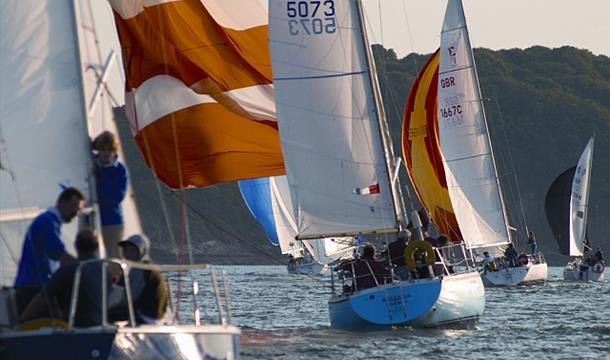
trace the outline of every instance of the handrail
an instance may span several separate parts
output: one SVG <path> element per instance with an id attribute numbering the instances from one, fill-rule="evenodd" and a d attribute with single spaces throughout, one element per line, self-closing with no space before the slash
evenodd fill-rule
<path id="1" fill-rule="evenodd" d="M 136 269 L 165 272 L 170 272 L 174 271 L 179 272 L 183 271 L 209 269 L 219 314 L 219 320 L 222 327 L 231 323 L 231 315 L 229 291 L 224 273 L 222 275 L 222 286 L 224 286 L 224 292 L 225 300 L 224 302 L 226 314 L 223 314 L 223 310 L 221 304 L 221 292 L 214 272 L 209 264 L 177 265 L 164 265 L 136 262 L 110 258 L 106 259 L 93 259 L 80 261 L 76 269 L 73 280 L 73 285 L 68 316 L 68 322 L 69 328 L 73 328 L 76 315 L 78 299 L 82 277 L 82 269 L 89 264 L 100 264 L 102 268 L 102 327 L 106 327 L 110 325 L 108 322 L 108 304 L 107 302 L 109 291 L 107 287 L 107 270 L 108 264 L 115 264 L 119 265 L 124 281 L 128 312 L 129 317 L 128 322 L 130 327 L 137 327 L 136 316 L 133 301 L 134 301 L 129 278 L 129 273 L 131 269 Z M 194 299 L 193 304 L 195 308 L 193 312 L 194 319 L 197 326 L 200 324 L 198 316 L 198 305 Z M 166 286 L 169 294 L 169 287 L 166 282 Z M 170 300 L 169 305 L 173 306 Z"/>

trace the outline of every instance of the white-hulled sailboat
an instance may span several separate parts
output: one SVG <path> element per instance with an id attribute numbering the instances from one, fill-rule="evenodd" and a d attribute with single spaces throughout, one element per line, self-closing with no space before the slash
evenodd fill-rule
<path id="1" fill-rule="evenodd" d="M 276 108 L 287 175 L 296 216 L 297 238 L 302 240 L 370 234 L 396 234 L 406 223 L 397 177 L 397 170 L 379 93 L 375 70 L 366 34 L 360 1 L 289 2 L 272 0 L 270 4 L 270 45 L 276 91 Z M 461 245 L 452 248 L 461 257 L 463 268 L 450 270 L 451 261 L 443 256 L 435 263 L 433 250 L 427 251 L 429 267 L 435 266 L 431 277 L 401 281 L 395 276 L 387 277 L 372 288 L 358 289 L 356 281 L 337 290 L 335 285 L 329 303 L 330 322 L 332 327 L 353 330 L 364 330 L 406 325 L 427 327 L 442 326 L 472 326 L 484 310 L 484 287 L 470 255 Z"/>
<path id="2" fill-rule="evenodd" d="M 545 211 L 548 222 L 558 243 L 560 252 L 574 258 L 565 267 L 563 273 L 564 280 L 579 281 L 604 281 L 605 264 L 593 254 L 586 255 L 591 245 L 587 243 L 587 226 L 589 191 L 593 156 L 594 139 L 592 136 L 580 157 L 577 165 L 565 171 L 556 178 L 547 192 L 545 203 Z"/>
<path id="3" fill-rule="evenodd" d="M 287 267 L 288 273 L 311 275 L 326 275 L 328 265 L 342 258 L 350 257 L 354 249 L 354 238 L 334 238 L 300 241 L 294 240 L 297 233 L 293 208 L 286 176 L 280 177 L 262 178 L 250 180 L 245 180 L 238 182 L 241 194 L 251 213 L 265 231 L 271 244 L 279 247 L 282 254 L 288 255 L 290 259 Z"/>
<path id="4" fill-rule="evenodd" d="M 469 38 L 461 0 L 449 0 L 442 29 L 441 37 L 438 97 L 439 141 L 451 204 L 460 227 L 465 242 L 470 249 L 480 256 L 486 251 L 496 258 L 495 267 L 488 267 L 481 273 L 486 285 L 499 286 L 545 281 L 548 275 L 548 267 L 541 254 L 531 254 L 518 266 L 507 266 L 502 260 L 503 250 L 512 243 L 506 207 L 503 198 L 486 120 L 474 58 Z"/>

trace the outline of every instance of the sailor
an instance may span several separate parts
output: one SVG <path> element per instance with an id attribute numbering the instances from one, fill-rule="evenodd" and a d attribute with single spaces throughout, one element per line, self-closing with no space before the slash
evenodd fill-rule
<path id="1" fill-rule="evenodd" d="M 128 177 L 126 168 L 118 159 L 117 153 L 118 149 L 118 142 L 114 134 L 105 130 L 93 140 L 93 150 L 97 152 L 93 157 L 94 167 L 94 172 L 96 176 L 96 187 L 100 211 L 100 215 L 102 226 L 102 235 L 106 251 L 107 257 L 116 258 L 119 256 L 117 244 L 123 239 L 124 223 L 121 203 L 124 199 L 127 191 Z"/>
<path id="2" fill-rule="evenodd" d="M 137 322 L 150 324 L 155 323 L 164 317 L 168 300 L 168 296 L 163 275 L 157 270 L 145 270 L 134 268 L 129 271 L 129 276 L 130 288 L 134 304 L 134 308 Z M 123 258 L 130 261 L 151 264 L 152 262 L 149 256 L 150 243 L 148 239 L 145 235 L 133 235 L 118 244 Z M 123 320 L 127 319 L 127 301 L 124 290 L 115 288 L 110 303 L 111 311 L 113 315 L 113 320 Z M 114 295 L 118 293 L 124 295 L 118 299 Z"/>
<path id="3" fill-rule="evenodd" d="M 535 255 L 537 251 L 537 244 L 535 236 L 533 231 L 529 231 L 527 243 L 530 249 L 530 253 L 531 255 Z"/>
<path id="4" fill-rule="evenodd" d="M 74 260 L 73 256 L 67 253 L 61 237 L 61 229 L 62 223 L 69 223 L 78 213 L 82 209 L 84 202 L 84 196 L 78 189 L 70 187 L 62 191 L 58 198 L 54 207 L 50 208 L 35 218 L 29 227 L 24 240 L 21 256 L 15 281 L 17 310 L 20 314 L 25 307 L 40 290 L 46 286 L 54 271 L 58 268 L 60 263 Z"/>
<path id="5" fill-rule="evenodd" d="M 518 255 L 518 254 L 512 243 L 509 243 L 504 253 L 506 261 L 507 261 L 510 267 L 514 267 L 517 266 L 516 259 L 517 261 Z"/>
<path id="6" fill-rule="evenodd" d="M 404 259 L 405 250 L 411 236 L 411 232 L 405 229 L 398 235 L 397 239 L 388 245 L 387 258 L 388 256 L 388 264 L 398 267 L 396 269 L 396 273 L 402 280 L 407 279 L 409 274 L 409 270 L 405 266 L 405 257 Z"/>
<path id="7" fill-rule="evenodd" d="M 486 251 L 482 254 L 484 254 L 484 266 L 486 270 L 491 271 L 495 271 L 496 269 L 495 263 L 493 258 L 490 255 L 488 251 Z"/>
<path id="8" fill-rule="evenodd" d="M 63 264 L 53 275 L 49 281 L 47 288 L 38 293 L 25 309 L 21 317 L 22 321 L 31 320 L 44 313 L 45 307 L 57 304 L 59 308 L 50 311 L 51 315 L 57 315 L 64 320 L 68 320 L 74 282 L 75 274 L 80 262 L 98 258 L 98 250 L 99 244 L 97 235 L 92 229 L 84 228 L 77 234 L 75 245 L 78 255 L 78 261 L 74 261 Z M 100 262 L 87 264 L 82 267 L 74 323 L 78 327 L 84 327 L 102 325 L 102 267 Z M 110 285 L 111 277 L 108 273 L 107 280 L 108 289 Z"/>

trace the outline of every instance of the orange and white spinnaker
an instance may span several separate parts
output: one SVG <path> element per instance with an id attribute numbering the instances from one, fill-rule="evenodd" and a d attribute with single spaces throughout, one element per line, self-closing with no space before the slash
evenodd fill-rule
<path id="1" fill-rule="evenodd" d="M 418 75 L 409 92 L 403 118 L 402 137 L 402 146 L 406 169 L 420 202 L 431 214 L 434 224 L 438 227 L 440 232 L 446 234 L 453 242 L 462 241 L 462 236 L 449 197 L 439 142 L 438 131 L 437 98 L 438 86 L 439 52 L 437 51 L 429 59 Z"/>
<path id="2" fill-rule="evenodd" d="M 121 44 L 126 78 L 126 114 L 137 144 L 148 165 L 165 184 L 172 188 L 201 187 L 243 179 L 265 177 L 285 174 L 275 115 L 274 93 L 267 40 L 268 18 L 265 8 L 258 1 L 242 1 L 237 7 L 232 0 L 110 0 Z"/>

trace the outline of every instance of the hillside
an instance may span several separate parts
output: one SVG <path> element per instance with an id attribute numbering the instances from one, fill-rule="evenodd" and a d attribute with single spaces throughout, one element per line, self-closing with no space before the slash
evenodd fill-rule
<path id="1" fill-rule="evenodd" d="M 496 51 L 476 48 L 475 53 L 483 96 L 488 99 L 486 111 L 499 170 L 505 189 L 514 225 L 524 228 L 519 220 L 520 206 L 513 195 L 516 191 L 515 177 L 518 183 L 528 227 L 536 232 L 540 248 L 553 264 L 562 264 L 565 259 L 559 255 L 544 214 L 544 198 L 548 187 L 557 175 L 576 163 L 589 137 L 595 132 L 595 145 L 591 187 L 589 233 L 593 245 L 604 243 L 605 254 L 610 254 L 610 120 L 610 58 L 603 56 L 594 56 L 590 52 L 569 47 L 554 49 L 534 47 L 524 50 L 515 49 Z M 235 184 L 227 184 L 204 189 L 191 189 L 186 192 L 189 206 L 189 220 L 197 260 L 219 264 L 278 264 L 281 260 L 278 249 L 269 245 L 260 227 L 252 220 Z M 178 195 L 160 185 L 158 190 L 151 172 L 144 164 L 127 130 L 124 120 L 120 120 L 122 142 L 127 154 L 128 164 L 143 225 L 153 240 L 153 254 L 157 260 L 175 261 L 179 246 L 172 241 L 166 223 L 174 224 L 172 231 L 178 236 L 176 225 L 179 218 Z M 428 55 L 412 54 L 399 60 L 393 51 L 376 45 L 374 49 L 381 86 L 396 153 L 400 155 L 400 132 L 404 102 L 411 84 Z M 167 204 L 169 222 L 165 220 L 159 197 Z"/>

